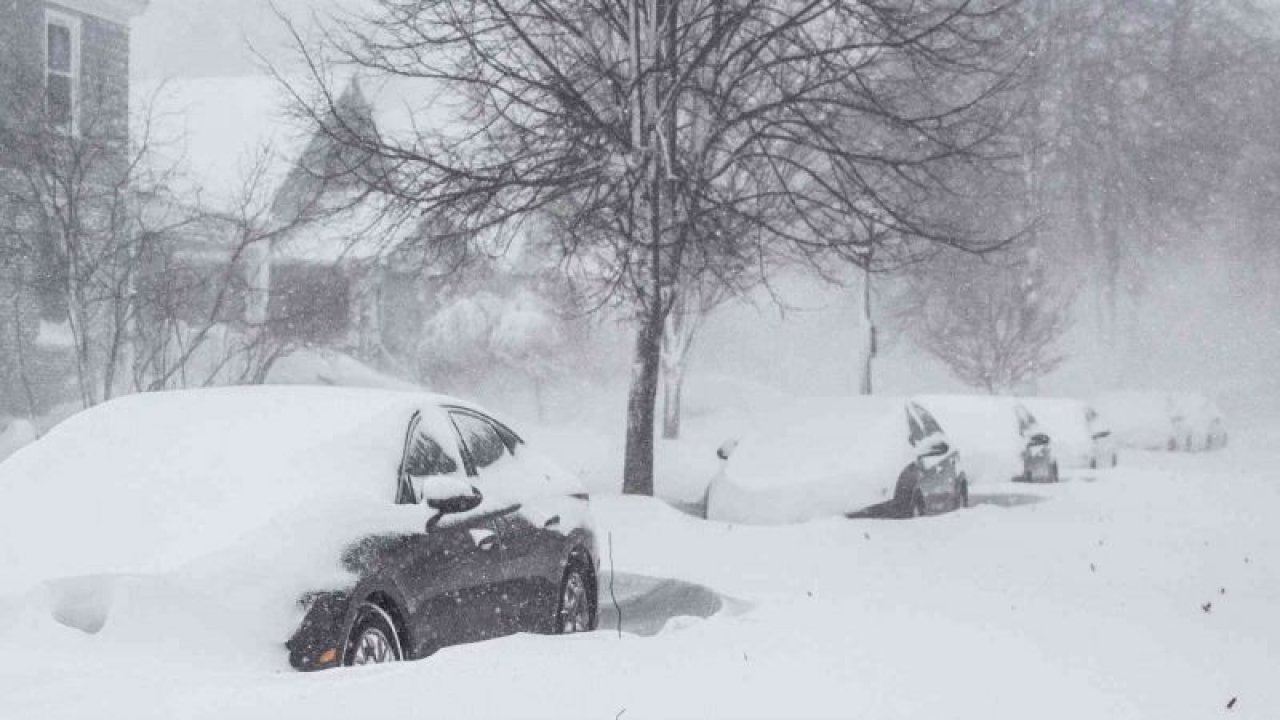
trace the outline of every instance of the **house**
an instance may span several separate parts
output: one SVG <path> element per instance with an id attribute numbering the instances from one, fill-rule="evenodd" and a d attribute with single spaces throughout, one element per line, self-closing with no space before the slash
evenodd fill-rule
<path id="1" fill-rule="evenodd" d="M 95 163 L 78 163 L 77 187 L 90 188 L 100 180 L 98 168 L 108 168 L 122 160 L 128 146 L 130 22 L 147 8 L 148 0 L 0 0 L 0 414 L 35 414 L 60 398 L 70 359 L 67 332 L 66 269 L 51 238 L 50 201 L 31 190 L 32 169 L 38 162 L 53 163 L 63 158 L 50 149 L 74 142 L 94 146 Z M 111 211 L 90 199 L 76 222 L 100 223 Z"/>
<path id="2" fill-rule="evenodd" d="M 265 323 L 278 342 L 340 350 L 382 369 L 397 370 L 405 357 L 411 355 L 430 300 L 424 270 L 427 260 L 408 241 L 431 229 L 415 218 L 388 220 L 379 201 L 360 180 L 358 171 L 370 162 L 330 138 L 296 125 L 278 79 L 262 76 L 188 79 L 159 88 L 160 116 L 171 119 L 164 133 L 179 139 L 173 152 L 193 173 L 183 194 L 232 214 L 252 206 L 259 232 L 270 241 L 244 264 L 245 292 L 260 287 L 266 294 L 266 303 L 240 302 L 247 323 Z M 335 108 L 351 124 L 404 122 L 398 96 L 379 90 L 371 102 L 361 82 L 353 78 L 345 83 Z M 188 265 L 204 265 L 193 272 L 209 276 L 231 255 L 240 239 L 227 232 L 220 255 L 205 241 L 174 237 Z"/>

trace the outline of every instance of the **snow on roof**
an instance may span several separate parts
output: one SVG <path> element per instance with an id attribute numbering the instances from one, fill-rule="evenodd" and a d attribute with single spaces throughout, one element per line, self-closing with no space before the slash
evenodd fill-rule
<path id="1" fill-rule="evenodd" d="M 302 120 L 292 115 L 293 92 L 306 99 L 321 98 L 315 79 L 250 76 L 187 79 L 135 87 L 134 106 L 150 109 L 152 142 L 160 170 L 174 166 L 180 171 L 174 185 L 182 202 L 232 212 L 248 194 L 254 207 L 271 207 L 292 180 L 316 139 Z M 350 95 L 372 119 L 381 135 L 412 145 L 419 131 L 455 129 L 460 142 L 470 124 L 463 121 L 459 103 L 449 101 L 437 82 L 399 78 L 363 79 L 347 73 L 329 80 L 339 106 Z M 277 257 L 307 262 L 325 263 L 372 258 L 390 252 L 418 228 L 415 223 L 386 215 L 376 197 L 369 197 L 352 208 L 330 213 L 324 212 L 277 243 Z"/>
<path id="2" fill-rule="evenodd" d="M 181 163 L 191 175 L 190 185 L 221 202 L 242 194 L 248 177 L 261 160 L 265 168 L 263 175 L 266 187 L 278 188 L 313 137 L 303 121 L 291 115 L 292 90 L 307 99 L 319 97 L 315 81 L 301 77 L 280 78 L 264 75 L 172 79 L 157 83 L 140 83 L 134 87 L 132 103 L 152 118 L 152 135 L 164 160 Z M 452 134 L 460 138 L 467 127 L 458 103 L 449 101 L 437 82 L 399 78 L 358 78 L 348 73 L 334 78 L 330 90 L 340 95 L 357 82 L 381 135 L 408 141 L 417 131 L 456 129 Z"/>

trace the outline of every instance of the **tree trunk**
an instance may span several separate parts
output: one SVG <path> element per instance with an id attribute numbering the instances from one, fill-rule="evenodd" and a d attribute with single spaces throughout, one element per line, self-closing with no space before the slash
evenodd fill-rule
<path id="1" fill-rule="evenodd" d="M 543 381 L 539 374 L 532 375 L 532 384 L 534 397 L 536 417 L 540 422 L 545 421 L 546 416 L 543 387 Z"/>
<path id="2" fill-rule="evenodd" d="M 652 496 L 654 489 L 654 447 L 655 413 L 661 353 L 661 339 L 664 317 L 655 299 L 653 308 L 648 308 L 642 313 L 635 346 L 628 402 L 625 457 L 623 475 L 623 494 Z"/>
<path id="3" fill-rule="evenodd" d="M 678 439 L 680 434 L 682 389 L 684 378 L 684 368 L 682 364 L 664 368 L 663 386 L 664 392 L 663 439 Z"/>
<path id="4" fill-rule="evenodd" d="M 859 395 L 873 395 L 873 383 L 872 378 L 873 362 L 876 351 L 876 332 L 872 317 L 871 298 L 871 278 L 868 258 L 868 267 L 865 272 L 863 282 L 862 313 L 865 332 L 865 341 L 860 372 Z"/>

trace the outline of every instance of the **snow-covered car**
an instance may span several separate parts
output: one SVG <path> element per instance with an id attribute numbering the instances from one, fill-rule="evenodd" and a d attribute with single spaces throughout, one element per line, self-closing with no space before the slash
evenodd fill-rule
<path id="1" fill-rule="evenodd" d="M 1168 393 L 1151 391 L 1115 391 L 1101 394 L 1094 398 L 1091 404 L 1100 415 L 1108 420 L 1115 442 L 1122 447 L 1149 450 L 1173 450 L 1178 448 L 1178 436 L 1174 418 L 1177 414 L 1172 406 L 1172 400 Z"/>
<path id="2" fill-rule="evenodd" d="M 73 416 L 0 467 L 0 595 L 24 597 L 27 611 L 90 634 L 106 629 L 136 642 L 148 636 L 201 653 L 227 645 L 238 658 L 256 648 L 272 663 L 306 670 L 425 657 L 441 647 L 523 631 L 557 633 L 590 630 L 597 624 L 597 556 L 588 500 L 577 478 L 567 475 L 491 414 L 460 400 L 421 393 L 331 388 L 255 387 L 126 396 Z"/>
<path id="3" fill-rule="evenodd" d="M 7 417 L 0 417 L 0 461 L 4 460 L 21 448 L 35 441 L 38 435 L 37 431 L 33 423 L 26 419 Z"/>
<path id="4" fill-rule="evenodd" d="M 1058 397 L 1024 397 L 1019 400 L 1032 414 L 1052 440 L 1053 455 L 1061 468 L 1095 468 L 1116 466 L 1117 459 L 1114 447 L 1110 440 L 1110 432 L 1102 427 L 1102 420 L 1087 404 L 1078 399 Z"/>
<path id="5" fill-rule="evenodd" d="M 968 505 L 968 480 L 958 468 L 958 455 L 935 418 L 915 401 L 881 396 L 800 400 L 778 409 L 750 433 L 725 443 L 718 452 L 723 461 L 707 492 L 707 517 L 712 520 L 766 524 L 791 523 L 835 515 L 911 517 L 943 512 Z"/>
<path id="6" fill-rule="evenodd" d="M 1170 394 L 1170 406 L 1172 411 L 1175 436 L 1174 441 L 1176 448 L 1185 451 L 1195 451 L 1219 449 L 1227 444 L 1227 434 L 1223 414 L 1214 401 L 1202 394 L 1189 392 Z"/>
<path id="7" fill-rule="evenodd" d="M 1118 391 L 1103 394 L 1094 399 L 1093 406 L 1110 421 L 1117 443 L 1123 446 L 1149 450 L 1190 451 L 1218 449 L 1227 444 L 1227 432 L 1222 412 L 1214 402 L 1203 394 L 1191 392 Z"/>
<path id="8" fill-rule="evenodd" d="M 1005 396 L 957 395 L 922 395 L 918 401 L 940 420 L 963 457 L 963 471 L 975 483 L 993 483 L 1013 481 L 1042 482 L 1058 482 L 1059 472 L 1050 434 L 1041 428 L 1034 415 L 1023 405 L 1013 398 Z"/>

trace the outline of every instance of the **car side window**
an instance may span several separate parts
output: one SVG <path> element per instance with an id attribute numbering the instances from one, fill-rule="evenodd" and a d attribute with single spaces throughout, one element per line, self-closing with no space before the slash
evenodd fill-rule
<path id="1" fill-rule="evenodd" d="M 1015 410 L 1019 425 L 1020 432 L 1024 435 L 1032 431 L 1036 424 L 1035 418 L 1025 406 L 1020 404 L 1015 406 Z"/>
<path id="2" fill-rule="evenodd" d="M 414 432 L 404 464 L 404 473 L 414 477 L 452 474 L 458 470 L 456 462 L 435 439 L 431 437 L 420 428 Z"/>
<path id="3" fill-rule="evenodd" d="M 917 405 L 915 409 L 920 421 L 924 435 L 942 434 L 942 430 L 936 419 L 924 408 Z"/>
<path id="4" fill-rule="evenodd" d="M 490 466 L 507 454 L 509 450 L 508 444 L 496 428 L 484 419 L 468 413 L 451 413 L 450 415 L 477 470 Z"/>
<path id="5" fill-rule="evenodd" d="M 454 455 L 438 440 L 432 434 L 420 413 L 414 413 L 410 421 L 406 436 L 397 486 L 396 504 L 413 504 L 419 502 L 422 492 L 423 479 L 432 476 L 449 475 L 457 472 L 459 467 Z"/>
<path id="6" fill-rule="evenodd" d="M 925 433 L 914 413 L 908 407 L 907 416 L 909 428 L 909 441 L 913 446 L 919 443 L 924 438 Z"/>

